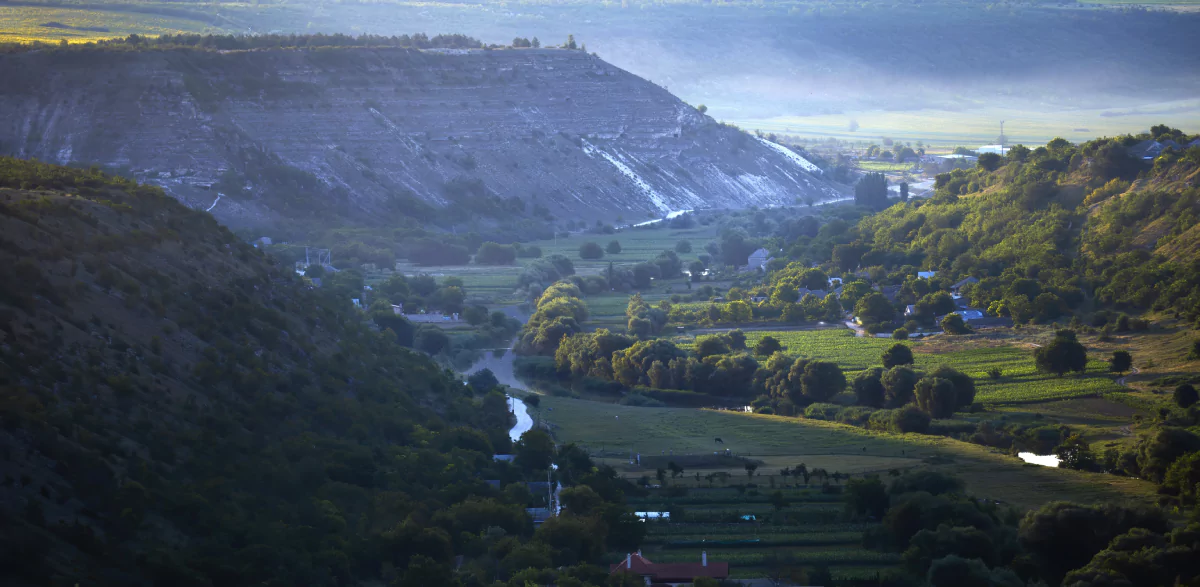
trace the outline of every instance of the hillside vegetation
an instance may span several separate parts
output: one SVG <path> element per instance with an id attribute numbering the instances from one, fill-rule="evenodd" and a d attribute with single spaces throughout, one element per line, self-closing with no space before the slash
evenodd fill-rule
<path id="1" fill-rule="evenodd" d="M 1045 321 L 1102 310 L 1133 312 L 1166 311 L 1194 322 L 1200 315 L 1200 270 L 1195 253 L 1197 223 L 1200 218 L 1200 189 L 1197 182 L 1200 149 L 1167 152 L 1148 164 L 1130 154 L 1130 148 L 1150 136 L 1127 136 L 1075 145 L 1060 139 L 1036 149 L 1014 148 L 1005 158 L 983 155 L 978 167 L 938 176 L 935 197 L 896 205 L 863 220 L 845 235 L 845 242 L 834 249 L 831 262 L 838 270 L 851 271 L 861 268 L 880 276 L 906 267 L 938 270 L 937 283 L 921 288 L 914 279 L 905 286 L 917 293 L 940 289 L 942 278 L 952 283 L 970 275 L 981 281 L 963 288 L 972 305 L 1019 322 Z M 1164 127 L 1155 127 L 1160 138 L 1194 139 Z"/>
<path id="2" fill-rule="evenodd" d="M 584 583 L 595 583 L 593 567 L 573 567 L 637 540 L 623 535 L 622 485 L 580 455 L 561 467 L 577 483 L 599 487 L 594 507 L 535 529 L 522 508 L 538 504 L 520 481 L 544 478 L 555 448 L 539 431 L 516 445 L 517 464 L 495 463 L 491 454 L 514 449 L 506 430 L 511 424 L 503 395 L 484 385 L 463 386 L 423 356 L 399 346 L 392 331 L 373 331 L 347 301 L 305 284 L 291 270 L 240 241 L 205 213 L 191 211 L 157 189 L 98 173 L 0 158 L 0 555 L 0 578 L 7 585 L 342 585 L 370 579 L 402 585 L 455 585 L 452 562 L 465 555 L 458 577 L 508 577 L 521 571 L 552 581 L 558 566 Z M 492 488 L 483 479 L 499 479 L 507 489 Z"/>

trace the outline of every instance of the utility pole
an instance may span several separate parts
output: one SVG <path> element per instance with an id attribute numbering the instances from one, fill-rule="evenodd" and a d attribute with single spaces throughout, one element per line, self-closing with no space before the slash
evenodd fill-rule
<path id="1" fill-rule="evenodd" d="M 1006 138 L 1004 132 L 1004 127 L 1005 121 L 1001 119 L 1000 124 L 1000 151 L 1000 155 L 1003 156 L 1005 155 L 1005 148 Z"/>

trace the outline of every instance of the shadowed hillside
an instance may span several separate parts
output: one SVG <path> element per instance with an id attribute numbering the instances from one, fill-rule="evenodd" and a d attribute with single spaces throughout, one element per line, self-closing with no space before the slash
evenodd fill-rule
<path id="1" fill-rule="evenodd" d="M 535 534 L 525 511 L 529 493 L 504 494 L 482 480 L 522 481 L 524 469 L 493 463 L 492 452 L 510 452 L 509 415 L 502 394 L 476 395 L 425 357 L 396 345 L 392 331 L 374 332 L 347 302 L 305 285 L 291 272 L 238 240 L 206 214 L 189 210 L 157 189 L 91 172 L 0 158 L 0 503 L 0 581 L 6 585 L 344 585 L 367 579 L 409 585 L 452 585 L 451 564 L 459 553 L 462 577 L 477 563 L 490 580 L 499 561 L 515 546 L 535 556 L 504 571 L 575 564 L 581 555 L 561 555 Z M 469 536 L 488 528 L 504 542 L 499 551 Z M 612 503 L 604 528 L 620 528 L 624 509 Z M 586 481 L 592 467 L 586 456 L 574 479 Z M 612 485 L 606 499 L 620 502 L 620 489 Z M 606 533 L 589 532 L 602 545 Z"/>

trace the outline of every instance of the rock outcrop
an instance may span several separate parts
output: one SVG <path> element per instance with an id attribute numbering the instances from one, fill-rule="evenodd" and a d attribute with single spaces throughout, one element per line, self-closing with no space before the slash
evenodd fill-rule
<path id="1" fill-rule="evenodd" d="M 820 178 L 820 171 L 793 152 L 712 120 L 664 89 L 578 50 L 423 51 L 390 49 L 216 51 L 36 51 L 0 56 L 0 112 L 0 153 L 64 164 L 97 164 L 158 185 L 192 207 L 206 209 L 231 226 L 259 225 L 281 220 L 387 222 L 399 217 L 478 218 L 512 216 L 637 221 L 681 209 L 789 204 L 839 197 L 839 188 Z"/>

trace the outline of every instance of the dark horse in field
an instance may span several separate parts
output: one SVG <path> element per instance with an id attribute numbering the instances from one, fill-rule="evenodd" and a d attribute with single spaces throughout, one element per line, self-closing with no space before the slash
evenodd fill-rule
<path id="1" fill-rule="evenodd" d="M 717 443 L 724 444 L 723 440 L 719 437 L 715 437 L 717 438 L 714 438 L 714 442 Z"/>

